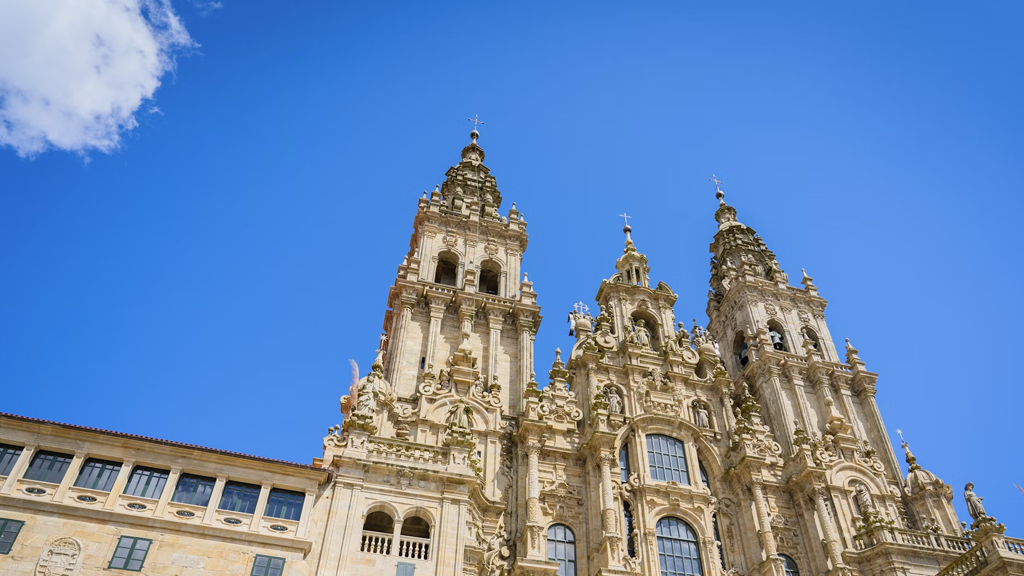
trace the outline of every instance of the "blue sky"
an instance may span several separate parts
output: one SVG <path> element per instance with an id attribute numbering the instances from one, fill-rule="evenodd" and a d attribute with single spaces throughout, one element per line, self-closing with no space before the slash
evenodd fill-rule
<path id="1" fill-rule="evenodd" d="M 12 110 L 8 92 L 0 152 L 0 378 L 4 411 L 306 462 L 318 455 L 325 428 L 340 421 L 337 398 L 348 389 L 350 357 L 367 368 L 378 340 L 389 286 L 407 247 L 418 196 L 438 183 L 468 141 L 469 115 L 485 120 L 480 141 L 504 197 L 525 213 L 532 239 L 524 261 L 546 316 L 536 343 L 537 373 L 546 374 L 555 347 L 571 346 L 563 319 L 575 300 L 591 301 L 622 249 L 620 212 L 629 212 L 637 245 L 650 259 L 654 281 L 663 280 L 678 293 L 677 318 L 704 322 L 715 199 L 708 177 L 716 172 L 741 221 L 758 230 L 795 282 L 805 267 L 830 305 L 826 313 L 834 339 L 850 338 L 878 379 L 878 402 L 892 438 L 900 427 L 923 465 L 952 485 L 960 518 L 967 518 L 961 487 L 973 480 L 988 509 L 1016 535 L 1024 534 L 1024 477 L 1019 359 L 1022 272 L 1017 260 L 1024 179 L 1024 36 L 1019 33 L 1024 4 L 955 2 L 567 4 L 521 3 L 514 5 L 224 1 L 172 3 L 181 28 L 157 21 L 161 50 L 176 61 L 128 63 L 124 69 L 163 84 L 83 104 L 87 91 L 73 92 L 65 103 L 83 125 L 64 126 Z M 23 70 L 15 76 L 9 50 L 0 59 L 0 75 L 49 86 Z M 106 128 L 96 129 L 94 111 L 110 103 L 124 103 Z"/>

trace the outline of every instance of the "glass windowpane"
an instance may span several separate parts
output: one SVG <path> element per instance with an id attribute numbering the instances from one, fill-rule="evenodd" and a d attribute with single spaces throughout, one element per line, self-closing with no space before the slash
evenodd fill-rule
<path id="1" fill-rule="evenodd" d="M 200 506 L 204 506 L 208 505 L 216 481 L 212 478 L 210 478 L 187 474 L 183 474 L 179 480 L 171 500 L 178 503 L 189 504 Z"/>
<path id="2" fill-rule="evenodd" d="M 557 524 L 549 527 L 547 537 L 547 559 L 550 561 L 555 561 L 559 562 L 558 574 L 561 576 L 576 576 L 575 547 L 575 538 L 571 529 L 563 525 Z"/>
<path id="3" fill-rule="evenodd" d="M 699 548 L 695 534 L 688 524 L 677 518 L 667 517 L 657 521 L 657 538 L 661 576 L 702 576 L 702 570 L 699 557 Z"/>
<path id="4" fill-rule="evenodd" d="M 162 493 L 169 476 L 169 471 L 158 470 L 142 467 L 136 467 L 133 470 L 128 483 L 123 494 L 134 496 L 154 499 L 158 499 Z"/>
<path id="5" fill-rule="evenodd" d="M 68 455 L 50 452 L 39 452 L 33 458 L 24 476 L 25 479 L 33 480 L 52 483 L 60 483 L 64 476 L 73 458 L 72 456 Z"/>
<path id="6" fill-rule="evenodd" d="M 0 476 L 5 476 L 9 475 L 15 464 L 23 449 L 17 446 L 6 445 L 0 444 Z"/>

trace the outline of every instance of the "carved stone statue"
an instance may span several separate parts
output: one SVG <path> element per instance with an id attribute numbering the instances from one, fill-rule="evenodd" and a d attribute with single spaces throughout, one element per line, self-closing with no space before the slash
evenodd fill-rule
<path id="1" fill-rule="evenodd" d="M 473 384 L 477 394 L 481 396 L 485 396 L 489 394 L 489 390 L 487 385 L 486 380 L 482 374 L 476 378 Z"/>
<path id="2" fill-rule="evenodd" d="M 613 386 L 609 386 L 605 388 L 605 394 L 607 399 L 609 412 L 613 414 L 621 414 L 623 409 L 623 404 L 622 399 L 617 389 Z"/>
<path id="3" fill-rule="evenodd" d="M 359 386 L 355 413 L 360 414 L 371 415 L 375 414 L 376 404 L 375 385 L 368 379 Z"/>
<path id="4" fill-rule="evenodd" d="M 970 516 L 976 521 L 984 519 L 988 517 L 982 503 L 983 498 L 978 496 L 973 490 L 975 484 L 971 483 L 966 483 L 964 496 Z"/>
<path id="5" fill-rule="evenodd" d="M 695 404 L 696 423 L 699 428 L 710 428 L 709 413 L 705 406 L 699 402 Z"/>
<path id="6" fill-rule="evenodd" d="M 472 409 L 468 406 L 464 404 L 459 404 L 452 407 L 447 414 L 446 423 L 447 429 L 450 434 L 453 431 L 466 431 L 471 430 L 472 414 Z"/>
<path id="7" fill-rule="evenodd" d="M 646 327 L 646 322 L 642 319 L 638 319 L 633 326 L 631 331 L 627 338 L 627 341 L 646 349 L 651 349 L 651 333 Z"/>
<path id="8" fill-rule="evenodd" d="M 857 484 L 855 488 L 855 500 L 861 514 L 864 517 L 875 510 L 875 506 L 868 490 L 863 484 Z"/>

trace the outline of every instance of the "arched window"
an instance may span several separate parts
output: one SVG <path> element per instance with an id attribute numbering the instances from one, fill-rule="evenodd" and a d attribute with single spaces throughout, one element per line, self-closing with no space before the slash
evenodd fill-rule
<path id="1" fill-rule="evenodd" d="M 691 527 L 682 520 L 672 517 L 666 517 L 659 520 L 656 526 L 658 550 L 661 576 L 702 576 L 699 546 L 696 535 Z"/>
<path id="2" fill-rule="evenodd" d="M 443 252 L 439 255 L 435 273 L 434 282 L 440 284 L 451 286 L 457 286 L 458 262 L 458 258 L 453 252 Z"/>
<path id="3" fill-rule="evenodd" d="M 689 485 L 688 471 L 683 442 L 671 437 L 662 435 L 648 435 L 646 439 L 651 475 L 654 480 L 665 481 L 674 481 L 680 484 Z"/>
<path id="4" fill-rule="evenodd" d="M 558 576 L 576 576 L 576 564 L 575 535 L 569 527 L 561 524 L 555 524 L 549 527 L 547 534 L 547 560 L 559 562 Z"/>
<path id="5" fill-rule="evenodd" d="M 627 501 L 623 500 L 623 511 L 626 528 L 626 535 L 627 553 L 630 557 L 637 558 L 636 544 L 634 536 L 635 527 L 633 514 L 631 506 Z"/>
<path id="6" fill-rule="evenodd" d="M 482 263 L 479 277 L 478 288 L 479 292 L 486 294 L 499 295 L 499 289 L 500 267 L 496 262 L 489 260 Z"/>
<path id="7" fill-rule="evenodd" d="M 376 511 L 367 515 L 364 522 L 359 551 L 373 554 L 390 555 L 394 528 L 394 520 L 387 512 Z"/>
<path id="8" fill-rule="evenodd" d="M 770 320 L 767 325 L 769 332 L 769 337 L 772 343 L 774 349 L 781 351 L 789 352 L 789 348 L 784 329 L 777 321 Z"/>
<path id="9" fill-rule="evenodd" d="M 812 347 L 816 350 L 820 350 L 819 338 L 815 331 L 809 327 L 804 326 L 802 330 L 803 335 L 805 339 L 811 341 Z"/>
<path id="10" fill-rule="evenodd" d="M 734 353 L 739 366 L 741 370 L 744 368 L 749 361 L 748 352 L 749 347 L 742 332 L 736 334 L 734 341 Z"/>
<path id="11" fill-rule="evenodd" d="M 625 484 L 628 480 L 630 474 L 629 451 L 628 444 L 624 443 L 619 453 L 620 478 L 622 483 Z"/>
<path id="12" fill-rule="evenodd" d="M 398 552 L 401 557 L 425 560 L 429 559 L 430 547 L 430 525 L 426 520 L 417 516 L 412 516 L 405 519 L 402 524 Z"/>
<path id="13" fill-rule="evenodd" d="M 723 571 L 726 569 L 724 554 L 724 547 L 721 540 L 718 522 L 717 518 L 717 514 L 712 514 L 713 527 L 715 540 L 721 566 Z"/>
<path id="14" fill-rule="evenodd" d="M 796 563 L 792 558 L 787 555 L 783 554 L 778 554 L 784 561 L 784 572 L 785 576 L 799 576 L 799 572 L 798 567 Z"/>

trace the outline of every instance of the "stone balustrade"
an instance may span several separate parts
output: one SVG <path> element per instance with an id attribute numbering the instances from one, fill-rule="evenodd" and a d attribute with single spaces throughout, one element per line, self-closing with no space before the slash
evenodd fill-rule
<path id="1" fill-rule="evenodd" d="M 1018 555 L 1024 556 L 1024 540 L 1020 539 L 1012 538 L 1004 538 L 1004 543 L 1006 548 L 1010 553 Z"/>
<path id="2" fill-rule="evenodd" d="M 363 531 L 361 538 L 360 551 L 371 554 L 390 555 L 392 543 L 392 535 L 383 533 Z"/>
<path id="3" fill-rule="evenodd" d="M 965 538 L 927 532 L 914 531 L 893 527 L 876 527 L 854 536 L 854 548 L 859 551 L 868 549 L 884 543 L 889 543 L 933 550 L 947 550 L 952 552 L 961 553 L 968 551 L 971 546 L 969 541 Z"/>
<path id="4" fill-rule="evenodd" d="M 987 559 L 982 547 L 978 546 L 958 558 L 937 574 L 936 576 L 966 576 L 969 574 L 975 574 L 987 565 Z"/>
<path id="5" fill-rule="evenodd" d="M 401 536 L 398 547 L 398 556 L 405 558 L 421 560 L 428 560 L 430 551 L 430 538 L 420 538 L 408 536 Z"/>

